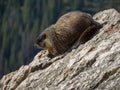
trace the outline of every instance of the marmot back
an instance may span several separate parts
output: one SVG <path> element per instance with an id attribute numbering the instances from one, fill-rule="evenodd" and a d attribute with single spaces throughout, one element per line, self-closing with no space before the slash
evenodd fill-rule
<path id="1" fill-rule="evenodd" d="M 36 45 L 43 49 L 47 49 L 51 55 L 57 55 L 63 53 L 69 49 L 76 41 L 80 43 L 81 41 L 84 42 L 90 39 L 91 36 L 93 36 L 93 33 L 97 31 L 101 26 L 101 25 L 93 20 L 91 15 L 89 15 L 89 14 L 77 11 L 73 11 L 75 12 L 70 12 L 60 17 L 57 22 L 53 25 L 52 25 L 42 32 L 37 39 Z M 88 34 L 89 36 L 86 35 Z"/>

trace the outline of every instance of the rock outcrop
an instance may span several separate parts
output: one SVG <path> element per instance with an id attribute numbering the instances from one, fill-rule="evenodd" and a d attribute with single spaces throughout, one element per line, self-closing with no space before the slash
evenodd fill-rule
<path id="1" fill-rule="evenodd" d="M 18 70 L 7 75 L 3 76 L 3 77 L 0 81 L 0 89 L 3 90 L 120 90 L 120 13 L 118 12 L 114 9 L 108 9 L 110 10 L 105 10 L 98 13 L 93 17 L 96 21 L 102 24 L 103 26 L 95 36 L 90 40 L 84 44 L 80 45 L 77 49 L 73 49 L 72 51 L 62 55 L 57 56 L 52 59 L 48 58 L 47 55 L 48 52 L 44 50 L 38 53 L 30 64 L 28 65 L 23 66 Z"/>

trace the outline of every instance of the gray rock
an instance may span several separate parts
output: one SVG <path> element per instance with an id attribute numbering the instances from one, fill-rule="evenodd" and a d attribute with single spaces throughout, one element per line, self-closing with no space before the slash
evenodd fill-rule
<path id="1" fill-rule="evenodd" d="M 29 65 L 23 66 L 17 71 L 16 71 L 4 76 L 3 77 L 0 81 L 0 86 L 1 90 L 120 90 L 120 14 L 114 9 L 108 9 L 110 10 L 105 10 L 98 13 L 93 17 L 96 21 L 102 24 L 103 26 L 95 36 L 90 40 L 84 44 L 80 45 L 77 49 L 74 49 L 70 52 L 66 52 L 66 54 L 60 55 L 51 59 L 46 56 L 48 52 L 44 50 L 38 53 L 33 60 Z"/>

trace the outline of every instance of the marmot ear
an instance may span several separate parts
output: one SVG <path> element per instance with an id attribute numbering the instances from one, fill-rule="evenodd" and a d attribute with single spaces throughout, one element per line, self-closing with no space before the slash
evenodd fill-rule
<path id="1" fill-rule="evenodd" d="M 55 29 L 56 27 L 55 23 L 54 25 L 53 23 L 51 26 L 52 29 Z"/>

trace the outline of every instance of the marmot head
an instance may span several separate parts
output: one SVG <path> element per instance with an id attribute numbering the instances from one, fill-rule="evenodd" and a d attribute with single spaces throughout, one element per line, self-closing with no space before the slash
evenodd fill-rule
<path id="1" fill-rule="evenodd" d="M 43 33 L 41 34 L 37 37 L 36 42 L 35 44 L 37 48 L 45 49 L 46 45 L 46 41 L 45 43 L 47 35 L 44 33 Z"/>
<path id="2" fill-rule="evenodd" d="M 54 25 L 51 25 L 51 26 L 47 28 L 38 36 L 36 40 L 35 47 L 42 49 L 47 50 L 51 53 L 54 54 L 56 54 L 56 51 L 53 44 L 53 39 L 55 38 L 52 38 L 54 30 Z"/>

